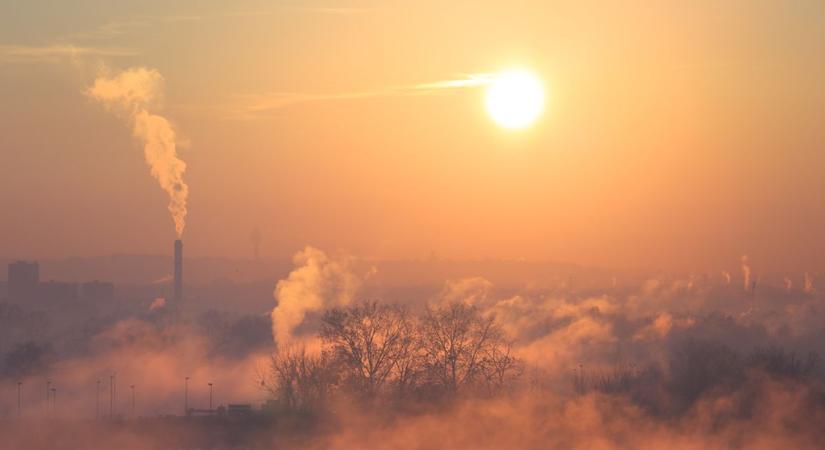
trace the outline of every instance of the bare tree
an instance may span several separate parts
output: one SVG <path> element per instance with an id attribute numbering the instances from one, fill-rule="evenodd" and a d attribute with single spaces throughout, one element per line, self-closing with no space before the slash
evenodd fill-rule
<path id="1" fill-rule="evenodd" d="M 365 302 L 358 305 L 346 308 L 337 308 L 327 311 L 322 320 L 321 337 L 332 355 L 346 370 L 346 378 L 350 386 L 367 398 L 378 394 L 387 383 L 395 378 L 404 383 L 408 383 L 411 375 L 415 339 L 407 311 L 400 307 L 380 304 L 376 302 Z"/>
<path id="2" fill-rule="evenodd" d="M 423 370 L 424 358 L 422 340 L 418 331 L 418 326 L 420 322 L 415 317 L 411 317 L 403 323 L 402 339 L 394 359 L 394 377 L 393 381 L 396 389 L 396 394 L 402 398 L 406 396 L 418 387 Z"/>
<path id="3" fill-rule="evenodd" d="M 317 411 L 329 398 L 337 382 L 337 370 L 326 355 L 309 355 L 304 348 L 285 350 L 271 356 L 269 372 L 261 379 L 261 384 L 286 410 L 305 412 Z"/>
<path id="4" fill-rule="evenodd" d="M 512 353 L 512 346 L 508 343 L 501 342 L 496 345 L 490 345 L 480 366 L 483 376 L 485 386 L 488 394 L 492 395 L 503 390 L 512 385 L 514 381 L 524 373 L 524 365 L 522 361 L 515 357 Z"/>
<path id="5" fill-rule="evenodd" d="M 323 316 L 320 333 L 324 348 L 321 356 L 310 356 L 302 349 L 282 352 L 273 357 L 269 373 L 270 381 L 262 383 L 286 409 L 311 412 L 322 403 L 339 387 L 366 400 L 386 398 L 389 393 L 398 399 L 435 393 L 453 394 L 461 391 L 494 394 L 506 388 L 522 371 L 522 364 L 513 354 L 493 316 L 485 316 L 476 307 L 463 303 L 453 303 L 443 307 L 427 308 L 421 317 L 411 316 L 405 308 L 373 302 L 365 302 L 352 306 L 328 310 Z"/>
<path id="6" fill-rule="evenodd" d="M 424 365 L 429 382 L 439 386 L 449 393 L 455 393 L 469 387 L 476 387 L 485 381 L 490 389 L 503 384 L 511 372 L 517 370 L 517 360 L 512 357 L 501 331 L 492 315 L 484 316 L 476 307 L 463 303 L 454 302 L 444 306 L 427 308 L 420 327 L 420 332 L 425 359 Z"/>

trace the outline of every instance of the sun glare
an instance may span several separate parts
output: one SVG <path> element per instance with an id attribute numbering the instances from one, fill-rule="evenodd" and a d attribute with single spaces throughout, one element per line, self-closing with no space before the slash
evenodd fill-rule
<path id="1" fill-rule="evenodd" d="M 502 72 L 495 77 L 487 89 L 485 102 L 487 111 L 495 122 L 506 129 L 523 129 L 534 123 L 543 111 L 545 98 L 544 89 L 541 82 L 535 74 L 529 71 L 520 69 L 515 69 Z"/>

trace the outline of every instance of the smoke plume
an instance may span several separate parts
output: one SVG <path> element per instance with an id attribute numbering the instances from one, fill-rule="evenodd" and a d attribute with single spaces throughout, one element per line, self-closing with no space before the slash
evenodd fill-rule
<path id="1" fill-rule="evenodd" d="M 165 307 L 166 305 L 166 299 L 164 298 L 155 298 L 151 304 L 150 303 L 149 311 L 153 311 L 161 309 Z"/>
<path id="2" fill-rule="evenodd" d="M 725 285 L 730 285 L 731 283 L 731 278 L 732 278 L 730 273 L 726 271 L 722 271 L 722 275 L 725 280 Z"/>
<path id="3" fill-rule="evenodd" d="M 94 83 L 85 93 L 108 108 L 125 114 L 133 128 L 133 135 L 143 143 L 145 159 L 151 170 L 152 174 L 170 197 L 169 210 L 174 221 L 177 235 L 181 237 L 184 231 L 187 208 L 188 187 L 182 178 L 187 164 L 179 158 L 176 151 L 176 134 L 170 122 L 162 116 L 150 113 L 148 109 L 159 100 L 162 95 L 163 78 L 157 70 L 140 67 L 135 67 L 113 75 L 106 71 L 97 78 Z"/>
<path id="4" fill-rule="evenodd" d="M 274 296 L 278 303 L 271 313 L 273 330 L 273 336 L 280 348 L 293 341 L 296 328 L 301 325 L 308 313 L 349 304 L 360 285 L 360 281 L 351 270 L 351 261 L 347 258 L 332 258 L 322 251 L 312 247 L 308 247 L 295 254 L 293 260 L 296 267 L 286 278 L 277 283 Z"/>
<path id="5" fill-rule="evenodd" d="M 741 258 L 741 268 L 743 276 L 743 286 L 745 291 L 748 291 L 750 289 L 751 279 L 751 268 L 749 262 L 748 256 L 744 254 Z"/>
<path id="6" fill-rule="evenodd" d="M 804 292 L 808 294 L 812 294 L 814 292 L 813 281 L 811 276 L 806 272 L 804 275 Z"/>

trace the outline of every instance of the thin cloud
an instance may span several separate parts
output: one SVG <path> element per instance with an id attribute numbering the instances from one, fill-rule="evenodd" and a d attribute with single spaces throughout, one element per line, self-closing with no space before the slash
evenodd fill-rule
<path id="1" fill-rule="evenodd" d="M 73 33 L 65 36 L 62 40 L 70 41 L 75 40 L 107 40 L 142 31 L 160 24 L 184 22 L 223 18 L 260 17 L 275 14 L 277 10 L 236 10 L 216 14 L 198 15 L 156 16 L 150 15 L 127 18 L 120 18 L 105 23 L 92 30 L 83 32 Z M 369 12 L 368 8 L 324 7 L 308 7 L 296 5 L 297 6 L 282 6 L 277 9 L 303 13 L 328 14 L 357 14 Z"/>
<path id="2" fill-rule="evenodd" d="M 444 93 L 453 90 L 480 87 L 490 84 L 493 79 L 494 75 L 489 73 L 479 73 L 477 74 L 468 74 L 461 78 L 451 79 L 406 86 L 400 86 L 374 90 L 330 93 L 273 92 L 254 95 L 235 96 L 239 104 L 230 110 L 227 118 L 238 119 L 252 119 L 266 116 L 284 108 L 304 103 L 365 99 L 369 98 L 429 95 Z"/>
<path id="3" fill-rule="evenodd" d="M 36 46 L 10 45 L 0 45 L 0 63 L 52 62 L 56 62 L 67 59 L 73 59 L 81 57 L 114 57 L 133 56 L 140 53 L 136 50 L 125 48 L 105 47 L 78 46 L 70 44 L 52 44 L 54 45 Z"/>
<path id="4" fill-rule="evenodd" d="M 308 13 L 309 13 L 339 15 L 360 14 L 366 13 L 372 10 L 368 8 L 346 7 L 317 7 L 295 6 L 285 6 L 284 9 L 285 9 Z"/>
<path id="5" fill-rule="evenodd" d="M 118 19 L 107 22 L 90 31 L 80 32 L 70 34 L 63 37 L 60 41 L 89 40 L 107 40 L 139 31 L 144 30 L 160 23 L 172 23 L 188 21 L 197 21 L 203 19 L 203 16 L 189 15 L 182 16 L 141 16 L 125 19 Z"/>
<path id="6" fill-rule="evenodd" d="M 111 57 L 134 56 L 142 52 L 130 48 L 109 46 L 103 47 L 92 43 L 116 39 L 125 36 L 146 31 L 157 25 L 233 17 L 248 17 L 272 15 L 279 11 L 291 11 L 297 13 L 322 14 L 336 14 L 340 15 L 365 13 L 371 10 L 366 8 L 344 7 L 310 7 L 299 5 L 281 5 L 272 10 L 250 11 L 232 11 L 203 15 L 174 15 L 170 16 L 146 15 L 110 20 L 90 30 L 66 34 L 55 39 L 53 43 L 45 45 L 8 45 L 0 44 L 0 64 L 42 62 L 59 62 L 68 58 L 91 57 Z"/>

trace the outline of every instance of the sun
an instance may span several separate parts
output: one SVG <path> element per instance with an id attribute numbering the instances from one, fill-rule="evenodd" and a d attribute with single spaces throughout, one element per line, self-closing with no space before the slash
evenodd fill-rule
<path id="1" fill-rule="evenodd" d="M 534 123 L 544 110 L 545 96 L 543 85 L 537 76 L 531 71 L 520 69 L 512 69 L 497 74 L 490 83 L 486 91 L 485 105 L 488 113 L 497 124 L 508 129 L 523 129 Z"/>

